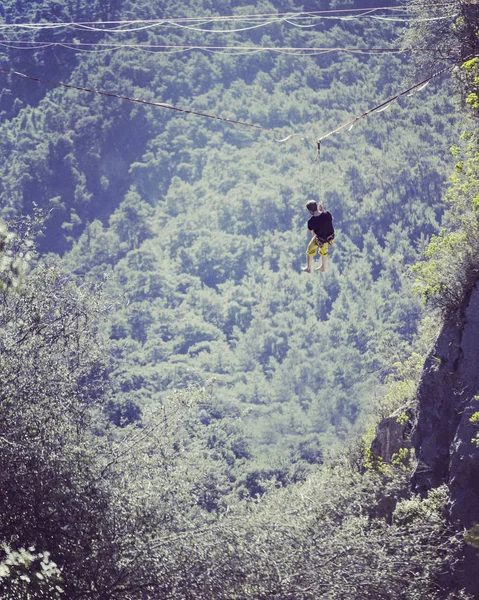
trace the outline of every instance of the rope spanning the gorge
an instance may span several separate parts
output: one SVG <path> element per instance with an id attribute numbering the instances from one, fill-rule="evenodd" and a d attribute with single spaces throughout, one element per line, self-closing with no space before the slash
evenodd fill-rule
<path id="1" fill-rule="evenodd" d="M 48 79 L 44 79 L 24 74 L 10 69 L 0 68 L 0 73 L 65 88 L 118 99 L 155 107 L 167 109 L 186 114 L 190 114 L 215 120 L 225 122 L 232 125 L 237 125 L 275 133 L 281 133 L 281 129 L 262 126 L 234 119 L 231 119 L 208 113 L 191 109 L 182 108 L 169 104 L 141 99 L 115 93 L 103 91 Z M 347 127 L 351 129 L 356 122 L 366 117 L 374 112 L 380 112 L 388 107 L 390 103 L 405 95 L 409 94 L 414 90 L 423 88 L 432 80 L 444 73 L 453 69 L 457 64 L 452 64 L 436 72 L 427 78 L 415 84 L 348 121 L 342 124 L 330 131 L 322 135 L 317 139 L 318 155 L 320 151 L 321 142 L 325 139 Z M 293 133 L 282 139 L 275 139 L 276 142 L 281 143 L 285 142 L 293 137 L 299 136 L 309 139 L 309 136 L 305 136 L 299 133 Z"/>
<path id="2" fill-rule="evenodd" d="M 229 123 L 235 125 L 239 125 L 266 131 L 278 131 L 278 130 L 237 120 L 221 117 L 207 113 L 190 109 L 184 109 L 168 104 L 140 99 L 109 92 L 102 91 L 57 81 L 30 76 L 16 71 L 0 68 L 0 72 L 8 75 L 12 75 L 38 82 L 90 93 L 108 97 L 111 97 L 136 103 L 167 109 L 183 113 L 195 115 Z"/>
<path id="3" fill-rule="evenodd" d="M 334 129 L 320 136 L 317 140 L 318 156 L 320 155 L 321 142 L 325 139 L 347 127 L 352 128 L 356 122 L 366 117 L 374 112 L 381 112 L 387 108 L 392 102 L 405 95 L 410 95 L 413 90 L 421 89 L 427 85 L 432 80 L 442 74 L 453 69 L 453 68 L 457 66 L 455 63 L 445 67 L 423 80 L 411 86 L 388 99 L 378 104 L 350 120 L 340 125 Z M 293 133 L 282 139 L 276 141 L 280 143 L 284 143 L 291 138 L 301 134 Z"/>
<path id="4" fill-rule="evenodd" d="M 318 139 L 318 147 L 323 140 L 349 126 L 350 130 L 356 122 L 364 118 L 374 112 L 381 112 L 381 110 L 385 110 L 389 104 L 401 97 L 410 93 L 414 90 L 425 86 L 432 80 L 442 74 L 453 69 L 457 64 L 453 64 L 441 69 L 422 81 L 411 86 L 405 90 L 395 95 L 383 102 L 366 111 L 360 115 L 354 118 L 332 130 L 322 135 Z"/>

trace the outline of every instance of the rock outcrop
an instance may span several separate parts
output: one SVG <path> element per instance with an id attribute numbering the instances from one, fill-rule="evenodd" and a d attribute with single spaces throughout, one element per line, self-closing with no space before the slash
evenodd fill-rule
<path id="1" fill-rule="evenodd" d="M 411 426 L 413 414 L 410 409 L 405 408 L 398 410 L 394 413 L 380 422 L 376 429 L 375 437 L 371 445 L 371 452 L 374 457 L 379 457 L 385 463 L 391 463 L 394 457 L 403 449 L 411 449 Z"/>
<path id="2" fill-rule="evenodd" d="M 471 415 L 479 410 L 479 283 L 478 281 L 464 300 L 462 308 L 446 322 L 431 353 L 425 363 L 418 391 L 418 415 L 413 431 L 412 440 L 418 463 L 412 478 L 412 490 L 424 494 L 444 483 L 448 485 L 450 493 L 449 515 L 451 522 L 467 529 L 479 521 L 479 448 L 473 441 L 478 429 L 470 422 Z M 471 547 L 466 549 L 466 554 L 456 572 L 460 584 L 465 586 L 470 593 L 479 598 L 479 553 Z"/>

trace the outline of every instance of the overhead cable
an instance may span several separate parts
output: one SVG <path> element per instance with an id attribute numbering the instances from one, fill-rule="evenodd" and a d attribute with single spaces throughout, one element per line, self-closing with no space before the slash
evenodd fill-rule
<path id="1" fill-rule="evenodd" d="M 144 50 L 162 52 L 171 50 L 180 51 L 204 50 L 209 52 L 234 53 L 238 51 L 243 53 L 256 52 L 294 53 L 306 55 L 327 52 L 340 52 L 374 54 L 385 54 L 430 51 L 430 48 L 372 47 L 344 47 L 338 46 L 326 47 L 288 46 L 284 47 L 266 46 L 248 46 L 244 45 L 228 46 L 215 46 L 191 44 L 162 45 L 158 44 L 149 44 L 89 42 L 29 41 L 19 41 L 4 39 L 0 39 L 0 45 L 18 50 L 36 50 L 56 46 L 74 50 L 90 49 L 96 47 L 115 50 L 122 49 Z"/>
<path id="2" fill-rule="evenodd" d="M 37 23 L 31 22 L 9 23 L 0 23 L 0 29 L 28 29 L 33 30 L 58 29 L 64 27 L 71 27 L 104 33 L 120 33 L 136 31 L 157 26 L 171 25 L 184 28 L 207 32 L 223 33 L 236 32 L 257 28 L 280 22 L 285 22 L 304 27 L 313 27 L 315 24 L 299 25 L 293 21 L 324 19 L 343 19 L 347 20 L 368 17 L 384 20 L 409 21 L 413 18 L 417 21 L 417 16 L 412 15 L 411 6 L 407 5 L 390 6 L 363 8 L 331 9 L 320 11 L 314 11 L 279 13 L 267 13 L 240 15 L 188 17 L 168 17 L 153 19 L 116 20 L 104 21 L 89 21 L 49 22 Z M 203 24 L 222 23 L 249 22 L 254 24 L 247 27 L 235 29 L 202 29 Z M 413 6 L 412 8 L 431 8 L 458 7 L 458 2 L 445 2 L 437 4 L 426 4 Z M 455 15 L 451 14 L 420 18 L 421 21 L 448 19 Z M 404 13 L 399 17 L 390 17 L 377 14 L 381 12 Z M 201 27 L 194 27 L 195 23 Z M 263 22 L 257 23 L 261 18 Z"/>

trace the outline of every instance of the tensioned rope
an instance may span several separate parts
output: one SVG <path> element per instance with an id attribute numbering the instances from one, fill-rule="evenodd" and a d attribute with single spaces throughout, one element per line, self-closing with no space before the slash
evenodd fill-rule
<path id="1" fill-rule="evenodd" d="M 16 71 L 0 68 L 0 72 L 8 75 L 12 75 L 41 83 L 45 83 L 60 87 L 66 88 L 119 99 L 151 106 L 163 108 L 183 113 L 196 115 L 236 125 L 240 125 L 257 129 L 268 131 L 278 132 L 280 130 L 222 117 L 194 110 L 180 108 L 169 104 L 144 100 L 130 97 L 114 93 L 97 90 L 56 81 L 27 75 Z"/>
<path id="2" fill-rule="evenodd" d="M 388 108 L 391 103 L 403 96 L 410 94 L 415 90 L 423 89 L 430 81 L 442 74 L 453 69 L 456 65 L 452 64 L 438 71 L 422 81 L 411 86 L 405 90 L 395 95 L 383 102 L 364 112 L 360 115 L 346 122 L 332 130 L 320 136 L 317 140 L 317 164 L 320 193 L 320 197 L 322 197 L 321 188 L 322 180 L 320 170 L 321 144 L 323 140 L 347 127 L 352 128 L 356 122 L 366 117 L 374 112 L 380 112 Z"/>
<path id="3" fill-rule="evenodd" d="M 279 133 L 280 129 L 267 127 L 233 119 L 230 119 L 207 113 L 190 109 L 180 108 L 169 104 L 134 98 L 123 95 L 75 85 L 48 79 L 44 79 L 28 75 L 12 70 L 0 68 L 0 73 L 11 75 L 38 82 L 99 95 L 151 106 L 157 107 L 225 122 L 234 125 L 239 125 L 269 132 Z M 318 155 L 319 156 L 322 141 L 332 135 L 349 126 L 351 128 L 358 121 L 377 111 L 383 110 L 391 103 L 401 97 L 410 93 L 414 90 L 427 85 L 431 80 L 448 71 L 453 69 L 456 65 L 452 64 L 436 72 L 424 80 L 409 87 L 405 90 L 397 94 L 330 131 L 320 136 L 317 141 Z M 279 143 L 283 143 L 293 137 L 301 135 L 294 132 L 282 140 L 274 140 Z"/>
<path id="4" fill-rule="evenodd" d="M 345 128 L 349 126 L 351 128 L 358 121 L 366 117 L 372 113 L 381 109 L 385 109 L 389 104 L 401 97 L 408 94 L 414 90 L 422 86 L 426 86 L 430 81 L 442 74 L 453 69 L 457 64 L 452 64 L 436 72 L 422 81 L 411 86 L 405 90 L 395 95 L 383 102 L 368 110 L 356 117 L 323 135 L 318 138 L 318 153 L 319 151 L 321 142 L 325 139 Z"/>

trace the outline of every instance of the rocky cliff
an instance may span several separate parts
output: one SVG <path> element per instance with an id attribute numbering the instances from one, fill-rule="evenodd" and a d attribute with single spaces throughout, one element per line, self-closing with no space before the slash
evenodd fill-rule
<path id="1" fill-rule="evenodd" d="M 446 322 L 431 353 L 425 363 L 418 391 L 418 412 L 412 435 L 412 440 L 418 463 L 412 478 L 412 490 L 422 494 L 444 483 L 448 485 L 450 493 L 449 515 L 451 522 L 467 529 L 479 521 L 479 448 L 473 441 L 478 429 L 470 421 L 470 417 L 479 409 L 479 283 L 477 280 L 459 310 Z M 469 592 L 479 598 L 479 552 L 469 546 L 458 564 L 456 575 Z"/>

